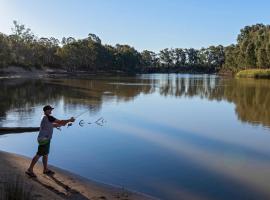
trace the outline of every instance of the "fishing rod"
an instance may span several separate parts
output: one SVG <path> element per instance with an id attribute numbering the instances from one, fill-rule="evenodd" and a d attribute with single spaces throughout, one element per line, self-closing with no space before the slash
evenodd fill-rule
<path id="1" fill-rule="evenodd" d="M 100 126 L 104 126 L 102 125 L 107 122 L 103 117 L 101 117 L 92 123 L 93 122 L 90 122 L 86 123 L 88 124 L 92 124 L 94 123 Z M 77 119 L 83 115 L 88 112 L 88 111 L 88 110 L 81 113 L 74 117 L 76 119 Z M 85 125 L 85 121 L 84 120 L 80 120 L 79 122 L 79 126 L 83 127 Z M 71 123 L 70 121 L 67 125 L 67 128 L 73 125 L 72 121 Z M 61 128 L 60 127 L 56 128 L 61 131 Z"/>
<path id="2" fill-rule="evenodd" d="M 74 117 L 76 119 L 81 116 L 88 112 L 88 111 L 89 110 L 85 111 Z"/>
<path id="3" fill-rule="evenodd" d="M 74 117 L 74 119 L 76 119 L 88 112 L 88 110 L 87 110 L 83 112 Z M 72 126 L 73 123 L 71 122 L 67 124 L 67 127 Z"/>

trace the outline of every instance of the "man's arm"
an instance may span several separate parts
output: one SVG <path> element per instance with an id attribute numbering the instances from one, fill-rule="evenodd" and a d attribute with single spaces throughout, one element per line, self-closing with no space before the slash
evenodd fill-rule
<path id="1" fill-rule="evenodd" d="M 56 119 L 53 123 L 54 128 L 55 127 L 59 127 L 64 126 L 69 123 L 72 122 L 76 121 L 75 120 L 75 118 L 73 117 L 69 118 L 71 119 L 64 120 L 60 120 Z"/>

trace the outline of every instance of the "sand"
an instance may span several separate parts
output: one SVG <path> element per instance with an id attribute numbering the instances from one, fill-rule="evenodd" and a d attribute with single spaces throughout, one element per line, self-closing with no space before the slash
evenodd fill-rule
<path id="1" fill-rule="evenodd" d="M 31 188 L 32 193 L 37 199 L 44 200 L 61 200 L 65 199 L 78 200 L 85 200 L 89 199 L 94 200 L 112 200 L 116 199 L 121 200 L 145 200 L 156 199 L 149 196 L 142 194 L 125 190 L 124 188 L 120 188 L 104 184 L 89 180 L 56 167 L 51 166 L 49 167 L 57 173 L 52 176 L 47 176 L 42 173 L 42 164 L 38 163 L 35 168 L 35 172 L 38 178 L 29 178 L 25 173 L 25 171 L 29 165 L 30 159 L 26 157 L 5 152 L 0 151 L 0 183 L 7 180 L 6 177 L 21 177 L 24 183 L 26 188 Z M 9 181 L 14 181 L 14 179 L 10 179 Z"/>

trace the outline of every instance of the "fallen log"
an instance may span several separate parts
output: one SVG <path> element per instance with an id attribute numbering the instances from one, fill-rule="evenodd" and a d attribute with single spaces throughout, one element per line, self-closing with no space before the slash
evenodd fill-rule
<path id="1" fill-rule="evenodd" d="M 0 135 L 2 135 L 12 133 L 18 133 L 31 132 L 35 132 L 39 131 L 39 127 L 0 127 Z"/>

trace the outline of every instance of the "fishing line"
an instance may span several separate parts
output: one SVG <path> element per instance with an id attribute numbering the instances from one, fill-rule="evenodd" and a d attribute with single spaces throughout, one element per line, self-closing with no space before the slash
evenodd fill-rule
<path id="1" fill-rule="evenodd" d="M 107 122 L 103 117 L 100 117 L 100 118 L 96 120 L 96 121 L 92 123 L 93 122 L 89 122 L 86 124 L 91 124 L 95 123 L 96 125 L 103 126 L 103 124 Z M 81 116 L 88 112 L 88 111 L 88 110 L 81 113 L 74 117 L 76 119 L 77 119 Z M 80 120 L 79 122 L 79 126 L 83 127 L 85 125 L 85 121 L 84 120 Z M 74 124 L 70 122 L 70 123 L 67 124 L 67 128 L 73 125 Z"/>
<path id="2" fill-rule="evenodd" d="M 89 110 L 85 111 L 74 117 L 76 119 L 81 116 L 88 112 L 88 111 Z"/>

